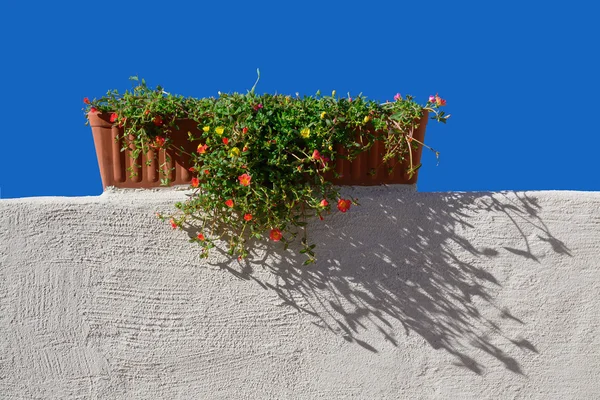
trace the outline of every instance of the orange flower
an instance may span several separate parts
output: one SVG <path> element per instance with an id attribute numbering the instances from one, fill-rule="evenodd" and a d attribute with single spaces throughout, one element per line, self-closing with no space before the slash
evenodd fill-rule
<path id="1" fill-rule="evenodd" d="M 90 101 L 88 97 L 85 97 L 83 100 L 84 103 L 86 104 L 90 104 Z"/>
<path id="2" fill-rule="evenodd" d="M 253 217 L 252 214 L 248 213 L 247 212 L 244 216 L 244 220 L 247 221 L 251 221 Z"/>
<path id="3" fill-rule="evenodd" d="M 437 105 L 440 106 L 445 106 L 446 104 L 446 100 L 442 99 L 438 94 L 436 94 L 435 99 Z"/>
<path id="4" fill-rule="evenodd" d="M 197 188 L 199 185 L 199 179 L 195 177 L 193 179 L 192 177 L 191 183 L 192 187 Z"/>
<path id="5" fill-rule="evenodd" d="M 110 122 L 113 123 L 118 119 L 118 115 L 116 113 L 112 113 L 110 117 Z"/>
<path id="6" fill-rule="evenodd" d="M 277 228 L 270 230 L 270 234 L 269 236 L 271 240 L 275 241 L 279 241 L 282 239 L 282 235 L 281 231 Z"/>
<path id="7" fill-rule="evenodd" d="M 198 153 L 201 154 L 205 154 L 208 148 L 209 147 L 205 144 L 201 145 L 198 145 L 197 150 Z"/>
<path id="8" fill-rule="evenodd" d="M 338 210 L 344 213 L 348 210 L 349 210 L 351 205 L 351 201 L 349 200 L 339 198 L 337 205 Z"/>
<path id="9" fill-rule="evenodd" d="M 155 146 L 158 147 L 162 147 L 165 143 L 165 138 L 161 137 L 162 136 L 157 136 L 155 139 Z"/>
<path id="10" fill-rule="evenodd" d="M 197 236 L 197 237 L 200 241 L 204 241 L 205 240 L 205 236 L 201 233 L 200 232 Z"/>
<path id="11" fill-rule="evenodd" d="M 234 206 L 234 203 L 232 199 L 227 199 L 229 200 L 225 201 L 225 205 L 231 208 Z"/>
<path id="12" fill-rule="evenodd" d="M 251 176 L 245 173 L 238 177 L 239 180 L 241 185 L 244 186 L 249 186 L 251 181 Z"/>

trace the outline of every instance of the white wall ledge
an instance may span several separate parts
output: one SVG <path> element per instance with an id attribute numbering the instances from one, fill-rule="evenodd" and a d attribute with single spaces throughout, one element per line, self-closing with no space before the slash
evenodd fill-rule
<path id="1" fill-rule="evenodd" d="M 111 190 L 98 197 L 63 198 L 55 197 L 0 200 L 0 393 L 8 399 L 33 398 L 67 399 L 72 398 L 132 399 L 141 398 L 433 398 L 488 399 L 513 398 L 560 399 L 599 398 L 600 327 L 600 192 L 552 191 L 484 193 L 417 193 L 414 187 L 391 186 L 367 188 L 345 188 L 343 193 L 357 197 L 361 206 L 311 223 L 312 241 L 317 244 L 317 265 L 302 268 L 303 257 L 274 244 L 263 245 L 243 265 L 218 252 L 203 261 L 185 231 L 173 231 L 154 214 L 173 210 L 173 202 L 185 199 L 185 190 Z"/>

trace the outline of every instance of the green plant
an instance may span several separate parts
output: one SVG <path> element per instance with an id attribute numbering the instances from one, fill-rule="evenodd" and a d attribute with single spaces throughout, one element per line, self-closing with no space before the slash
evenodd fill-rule
<path id="1" fill-rule="evenodd" d="M 133 159 L 152 150 L 167 151 L 172 145 L 170 132 L 183 118 L 197 122 L 200 134 L 188 133 L 189 140 L 198 144 L 196 153 L 189 154 L 194 165 L 190 170 L 196 174 L 191 183 L 192 192 L 186 201 L 176 204 L 177 212 L 160 218 L 170 221 L 173 228 L 184 227 L 193 229 L 196 236 L 190 240 L 202 246 L 201 256 L 206 257 L 218 240 L 228 241 L 230 254 L 243 258 L 248 255 L 248 239 L 260 239 L 268 232 L 271 240 L 283 242 L 286 246 L 302 231 L 302 252 L 307 255 L 307 264 L 315 261 L 314 244 L 308 243 L 305 227 L 309 218 L 316 216 L 323 218 L 334 203 L 341 212 L 346 212 L 357 199 L 342 199 L 338 188 L 326 180 L 325 176 L 337 159 L 344 158 L 351 160 L 380 140 L 385 144 L 386 152 L 381 164 L 392 159 L 409 162 L 408 174 L 413 174 L 420 166 L 412 163 L 411 146 L 426 146 L 411 136 L 426 109 L 436 121 L 445 123 L 449 116 L 440 109 L 446 102 L 437 95 L 431 96 L 423 107 L 410 96 L 402 97 L 398 93 L 392 102 L 379 103 L 360 96 L 337 97 L 335 91 L 329 96 L 322 96 L 319 91 L 315 96 L 257 95 L 254 87 L 246 93 L 220 94 L 215 98 L 195 98 L 172 95 L 159 86 L 153 89 L 137 77 L 131 77 L 134 88 L 120 95 L 116 90 L 109 91 L 106 96 L 90 101 L 86 98 L 86 113 L 94 112 L 111 113 L 110 121 L 122 128 L 123 150 L 129 149 Z M 340 146 L 346 150 L 343 156 L 334 151 Z M 167 163 L 160 167 L 166 178 Z"/>

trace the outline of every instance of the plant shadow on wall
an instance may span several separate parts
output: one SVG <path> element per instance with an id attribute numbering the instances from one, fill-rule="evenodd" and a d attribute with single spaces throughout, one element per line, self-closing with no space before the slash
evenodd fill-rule
<path id="1" fill-rule="evenodd" d="M 534 344 L 526 338 L 513 337 L 500 326 L 501 322 L 522 325 L 527 323 L 494 302 L 495 293 L 502 291 L 502 284 L 484 265 L 504 250 L 535 261 L 529 238 L 533 232 L 543 245 L 562 255 L 572 256 L 563 242 L 553 236 L 538 214 L 541 210 L 535 198 L 517 193 L 461 193 L 451 194 L 402 192 L 393 198 L 380 189 L 374 195 L 363 195 L 360 206 L 345 215 L 332 215 L 329 221 L 315 221 L 313 239 L 317 244 L 318 263 L 314 266 L 302 267 L 303 257 L 275 251 L 263 257 L 279 257 L 277 262 L 262 263 L 267 259 L 245 261 L 241 272 L 224 266 L 240 278 L 252 280 L 275 291 L 286 304 L 312 316 L 315 325 L 340 335 L 346 340 L 373 352 L 380 351 L 364 340 L 364 332 L 375 328 L 391 345 L 398 346 L 400 332 L 418 334 L 435 349 L 443 349 L 457 358 L 456 365 L 467 368 L 478 374 L 483 374 L 485 366 L 473 356 L 484 351 L 514 373 L 524 374 L 517 359 L 509 355 L 508 348 L 515 346 L 526 352 L 538 352 Z M 477 247 L 465 238 L 474 227 L 468 220 L 486 212 L 507 220 L 505 229 L 515 228 L 521 234 L 522 248 L 505 247 L 498 242 L 498 249 L 487 246 Z M 262 280 L 256 273 L 268 264 L 276 279 Z M 486 315 L 479 310 L 485 303 Z"/>

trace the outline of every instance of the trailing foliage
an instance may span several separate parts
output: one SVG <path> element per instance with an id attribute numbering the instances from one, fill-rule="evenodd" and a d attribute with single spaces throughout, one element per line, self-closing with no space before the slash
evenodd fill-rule
<path id="1" fill-rule="evenodd" d="M 153 150 L 165 151 L 173 146 L 171 132 L 185 118 L 197 123 L 197 133 L 189 133 L 189 139 L 198 145 L 191 158 L 195 175 L 191 183 L 191 193 L 187 201 L 175 204 L 179 212 L 161 218 L 169 220 L 173 228 L 184 227 L 193 229 L 196 235 L 192 240 L 201 246 L 205 258 L 218 239 L 228 241 L 230 253 L 242 258 L 248 256 L 250 239 L 260 240 L 267 232 L 270 239 L 288 244 L 302 230 L 303 251 L 308 257 L 306 263 L 314 262 L 314 245 L 308 243 L 305 228 L 308 218 L 317 216 L 323 219 L 334 203 L 340 212 L 346 212 L 357 200 L 340 198 L 339 189 L 325 178 L 338 158 L 352 159 L 379 140 L 384 142 L 386 151 L 383 162 L 395 159 L 401 162 L 408 161 L 410 175 L 420 166 L 412 163 L 410 146 L 425 146 L 412 137 L 424 112 L 429 112 L 433 119 L 445 123 L 449 116 L 439 109 L 446 102 L 437 95 L 431 96 L 423 107 L 411 97 L 396 95 L 393 102 L 379 103 L 359 95 L 354 98 L 321 95 L 298 97 L 255 93 L 254 88 L 246 93 L 220 94 L 215 98 L 195 98 L 172 95 L 159 86 L 153 89 L 137 77 L 132 77 L 133 89 L 122 94 L 112 89 L 106 96 L 90 101 L 86 98 L 86 112 L 111 113 L 110 121 L 123 128 L 124 149 L 131 149 L 132 159 Z M 164 184 L 168 186 L 166 162 L 161 168 Z M 339 148 L 345 149 L 344 155 L 337 154 Z"/>

